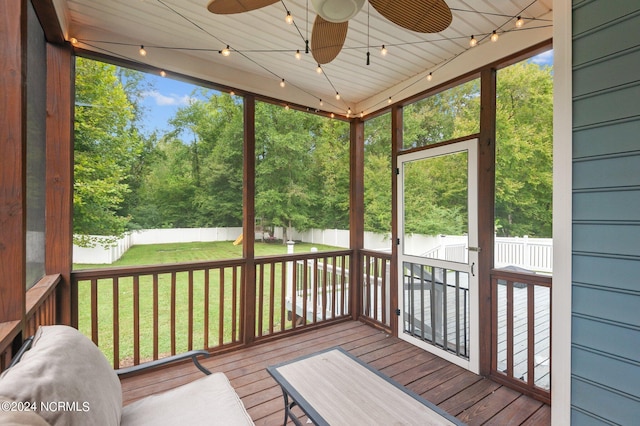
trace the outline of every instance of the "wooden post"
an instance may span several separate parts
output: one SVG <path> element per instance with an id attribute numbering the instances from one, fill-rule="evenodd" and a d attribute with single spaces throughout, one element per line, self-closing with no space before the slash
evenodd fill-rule
<path id="1" fill-rule="evenodd" d="M 480 249 L 478 274 L 479 286 L 479 325 L 480 375 L 489 375 L 491 368 L 491 354 L 493 349 L 491 343 L 491 332 L 493 319 L 491 313 L 491 271 L 494 259 L 494 214 L 495 196 L 496 122 L 496 70 L 491 68 L 486 68 L 481 73 L 481 110 L 480 121 L 478 183 L 478 237 Z"/>
<path id="2" fill-rule="evenodd" d="M 350 247 L 353 252 L 352 262 L 350 266 L 350 291 L 351 289 L 350 307 L 352 318 L 357 321 L 361 313 L 362 301 L 362 287 L 363 283 L 362 274 L 362 267 L 361 250 L 364 244 L 364 122 L 358 118 L 351 121 L 350 130 Z"/>
<path id="3" fill-rule="evenodd" d="M 249 346 L 255 339 L 256 305 L 256 283 L 254 241 L 255 237 L 255 112 L 256 104 L 254 95 L 247 95 L 244 99 L 244 144 L 243 151 L 244 161 L 243 184 L 243 257 L 245 261 L 245 268 L 242 295 L 243 303 L 241 317 L 243 322 L 242 327 L 243 332 L 242 341 Z"/>
<path id="4" fill-rule="evenodd" d="M 0 6 L 0 85 L 2 92 L 0 99 L 0 288 L 0 322 L 23 320 L 25 314 L 26 280 L 25 270 L 26 236 L 25 148 L 26 142 L 26 108 L 24 87 L 26 38 L 22 36 L 26 29 L 26 17 L 27 13 L 25 1 L 2 1 Z"/>
<path id="5" fill-rule="evenodd" d="M 73 117 L 74 83 L 74 60 L 70 47 L 54 45 L 47 43 L 47 108 L 46 131 L 46 205 L 45 268 L 46 274 L 61 274 L 61 279 L 57 289 L 57 314 L 56 323 L 77 326 L 77 293 L 74 301 L 72 296 L 71 281 L 73 238 L 72 218 L 73 213 Z"/>
<path id="6" fill-rule="evenodd" d="M 400 246 L 396 244 L 399 238 L 398 219 L 398 193 L 397 176 L 396 172 L 398 165 L 397 157 L 403 145 L 403 110 L 402 106 L 394 105 L 391 111 L 391 125 L 392 133 L 391 148 L 392 156 L 390 176 L 391 174 L 392 207 L 392 255 L 390 267 L 390 298 L 389 302 L 391 309 L 390 326 L 394 336 L 398 337 L 398 324 L 399 318 L 395 311 L 399 308 L 399 300 L 398 287 L 403 284 L 399 280 L 398 250 Z"/>

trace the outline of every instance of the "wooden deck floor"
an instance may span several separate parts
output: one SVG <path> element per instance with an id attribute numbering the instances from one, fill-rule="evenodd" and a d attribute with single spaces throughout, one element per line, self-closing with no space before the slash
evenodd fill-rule
<path id="1" fill-rule="evenodd" d="M 470 425 L 550 425 L 550 407 L 515 391 L 478 376 L 400 340 L 359 322 L 349 321 L 309 332 L 209 358 L 202 363 L 213 371 L 222 371 L 227 375 L 254 421 L 258 425 L 281 425 L 283 420 L 283 401 L 280 389 L 265 370 L 267 366 L 334 346 L 340 346 L 382 372 Z M 201 373 L 191 365 L 181 365 L 122 380 L 124 404 L 153 393 L 163 391 L 201 377 Z"/>

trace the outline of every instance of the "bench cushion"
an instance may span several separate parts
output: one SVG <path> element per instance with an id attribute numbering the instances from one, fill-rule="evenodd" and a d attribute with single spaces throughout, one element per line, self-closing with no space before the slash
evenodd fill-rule
<path id="1" fill-rule="evenodd" d="M 240 399 L 232 387 L 224 373 L 215 373 L 163 393 L 150 396 L 126 406 L 123 409 L 121 425 L 126 426 L 133 425 L 138 426 L 147 425 L 151 426 L 174 425 L 254 425 Z"/>
<path id="2" fill-rule="evenodd" d="M 39 413 L 50 425 L 119 425 L 122 407 L 122 393 L 119 379 L 105 357 L 93 342 L 77 330 L 67 326 L 57 325 L 40 327 L 36 333 L 31 349 L 26 352 L 19 363 L 4 372 L 0 377 L 0 399 L 4 398 L 15 401 L 28 401 L 44 407 Z"/>

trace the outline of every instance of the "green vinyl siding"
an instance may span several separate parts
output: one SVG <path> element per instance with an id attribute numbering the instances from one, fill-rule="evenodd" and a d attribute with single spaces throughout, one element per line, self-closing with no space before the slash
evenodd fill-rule
<path id="1" fill-rule="evenodd" d="M 640 0 L 573 0 L 573 173 L 572 310 L 571 397 L 572 425 L 637 424 L 640 416 L 640 32 Z"/>

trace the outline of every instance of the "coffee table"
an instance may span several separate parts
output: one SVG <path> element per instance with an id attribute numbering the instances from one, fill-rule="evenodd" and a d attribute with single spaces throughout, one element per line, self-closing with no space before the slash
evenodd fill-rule
<path id="1" fill-rule="evenodd" d="M 302 425 L 291 409 L 297 405 L 315 425 L 464 425 L 460 421 L 360 360 L 340 347 L 336 347 L 266 368 L 282 389 L 285 406 L 284 424 L 289 417 L 296 425 Z"/>

